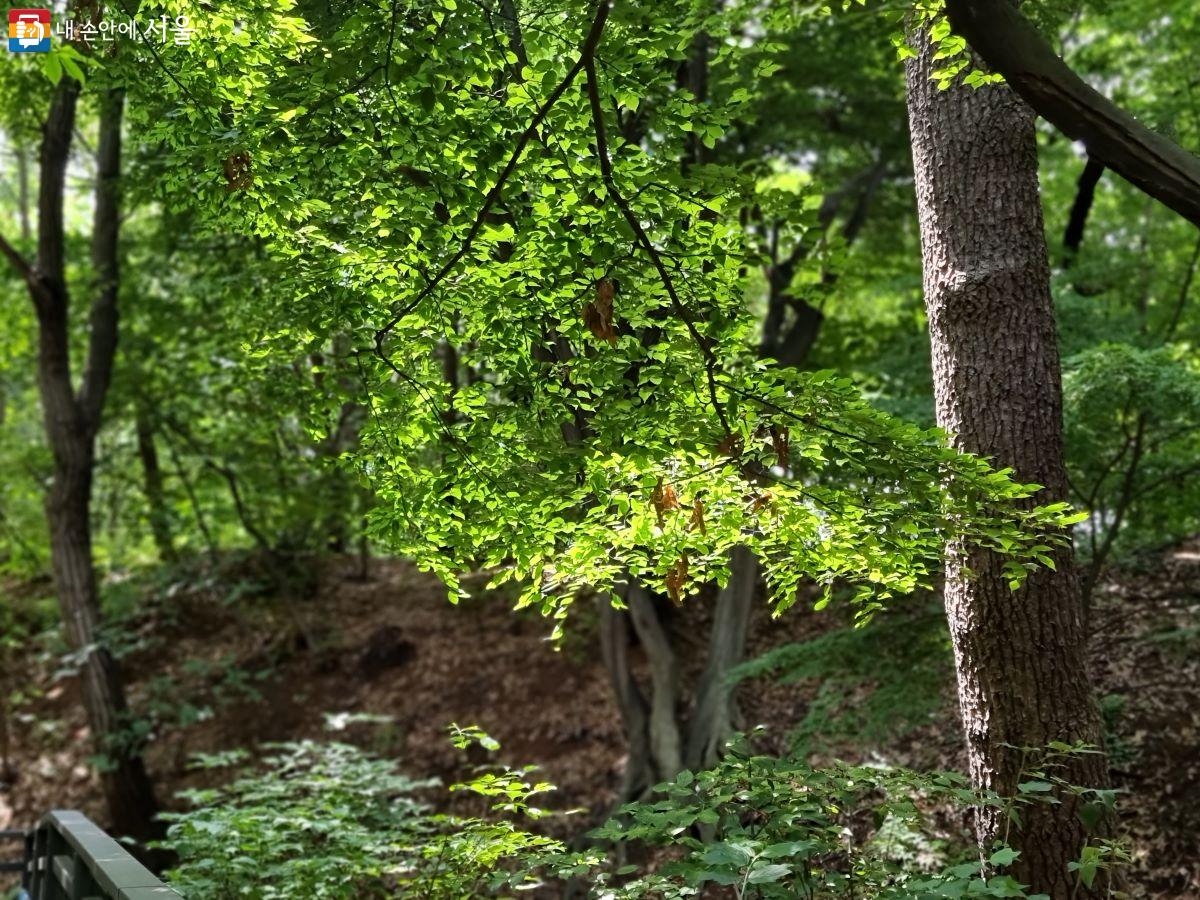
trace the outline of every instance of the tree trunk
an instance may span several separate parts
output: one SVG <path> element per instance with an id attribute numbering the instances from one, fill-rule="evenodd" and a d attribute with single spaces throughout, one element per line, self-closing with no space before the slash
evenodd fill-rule
<path id="1" fill-rule="evenodd" d="M 147 411 L 139 406 L 136 415 L 137 448 L 143 475 L 143 489 L 147 503 L 150 528 L 161 562 L 174 563 L 178 557 L 173 544 L 169 512 L 166 504 L 162 473 L 156 445 L 153 421 Z"/>
<path id="2" fill-rule="evenodd" d="M 625 596 L 633 626 L 649 662 L 651 686 L 649 708 L 649 746 L 656 774 L 659 779 L 673 778 L 683 769 L 683 749 L 679 715 L 679 679 L 678 666 L 670 636 L 659 617 L 656 603 L 665 601 L 655 595 L 639 581 L 630 584 Z"/>
<path id="3" fill-rule="evenodd" d="M 54 461 L 54 478 L 46 498 L 54 581 L 69 647 L 78 655 L 84 706 L 97 749 L 108 760 L 100 775 L 115 830 L 138 837 L 154 836 L 156 801 L 136 743 L 127 730 L 127 706 L 118 664 L 98 641 L 99 603 L 91 547 L 90 506 L 96 437 L 113 368 L 117 338 L 119 187 L 123 94 L 112 90 L 101 98 L 92 253 L 96 292 L 90 310 L 87 356 L 78 392 L 72 386 L 68 290 L 65 276 L 64 189 L 79 90 L 78 82 L 64 77 L 56 89 L 44 127 L 40 163 L 37 262 L 23 269 L 38 320 L 38 382 L 47 439 Z"/>
<path id="4" fill-rule="evenodd" d="M 31 240 L 32 232 L 30 212 L 30 201 L 29 178 L 27 149 L 24 143 L 18 143 L 14 149 L 17 166 L 18 194 L 18 212 L 22 245 L 26 245 Z"/>
<path id="5" fill-rule="evenodd" d="M 602 594 L 596 601 L 598 614 L 601 652 L 621 717 L 627 741 L 627 756 L 622 784 L 616 805 L 644 796 L 658 781 L 652 768 L 652 756 L 649 744 L 648 707 L 644 696 L 632 674 L 629 656 L 631 639 L 629 614 L 613 606 L 612 599 Z"/>
<path id="6" fill-rule="evenodd" d="M 1013 468 L 1019 481 L 1045 485 L 1036 502 L 1062 501 L 1067 495 L 1062 443 L 1060 369 L 1039 190 L 1033 113 L 1006 87 L 938 89 L 931 80 L 932 52 L 927 38 L 918 37 L 919 56 L 907 63 L 908 103 L 923 251 L 925 297 L 931 338 L 938 424 L 951 434 L 955 446 Z M 1085 667 L 1080 588 L 1070 549 L 1055 553 L 1056 571 L 1041 569 L 1018 592 L 1008 589 L 1000 556 L 952 542 L 946 552 L 945 603 L 955 652 L 962 721 L 974 784 L 1008 796 L 1015 794 L 1025 756 L 1013 747 L 1043 747 L 1052 741 L 1101 743 L 1101 726 Z M 1017 879 L 1054 898 L 1076 896 L 1067 863 L 1078 858 L 1087 835 L 1072 803 L 1029 806 L 1008 839 L 1021 853 L 1013 870 Z M 1107 784 L 1105 758 L 1100 754 L 1077 756 L 1059 774 L 1074 783 L 1100 788 Z M 1007 823 L 999 811 L 985 810 L 976 822 L 983 849 L 1004 835 Z"/>
<path id="7" fill-rule="evenodd" d="M 68 644 L 80 657 L 80 676 L 89 726 L 106 764 L 101 767 L 101 779 L 113 827 L 117 832 L 141 838 L 154 837 L 153 819 L 158 809 L 137 743 L 128 730 L 128 710 L 118 663 L 98 640 L 99 605 L 92 559 L 89 517 L 92 464 L 91 440 L 82 437 L 70 447 L 55 446 L 56 463 L 54 480 L 45 505 L 50 529 L 52 569 Z M 48 407 L 47 416 L 62 412 Z"/>
<path id="8" fill-rule="evenodd" d="M 729 673 L 743 658 L 751 609 L 756 595 L 758 567 L 754 554 L 745 547 L 737 547 L 731 554 L 729 580 L 718 596 L 710 637 L 708 659 L 697 688 L 695 702 L 690 721 L 684 762 L 688 768 L 694 770 L 711 767 L 720 759 L 725 741 L 736 731 L 738 714 L 732 686 L 728 682 Z"/>

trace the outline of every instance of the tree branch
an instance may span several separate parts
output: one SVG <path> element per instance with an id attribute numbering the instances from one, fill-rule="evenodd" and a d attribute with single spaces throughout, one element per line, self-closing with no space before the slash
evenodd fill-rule
<path id="1" fill-rule="evenodd" d="M 1187 304 L 1200 259 L 1200 239 L 1198 239 L 1186 270 L 1172 315 L 1166 327 L 1162 340 L 1165 342 L 1173 338 L 1181 319 L 1183 311 Z"/>
<path id="2" fill-rule="evenodd" d="M 66 302 L 65 283 L 65 244 L 63 210 L 63 200 L 66 172 L 76 117 L 76 107 L 80 86 L 73 78 L 63 78 L 55 92 L 44 127 L 41 154 L 41 177 L 38 202 L 38 245 L 35 278 L 44 285 L 52 285 L 61 289 L 64 307 Z"/>
<path id="3" fill-rule="evenodd" d="M 1081 246 L 1088 217 L 1094 201 L 1096 187 L 1105 169 L 1104 164 L 1097 159 L 1089 157 L 1077 183 L 1077 189 L 1063 237 L 1064 265 L 1069 266 L 1074 260 Z"/>
<path id="4" fill-rule="evenodd" d="M 1200 161 L 1163 136 L 1147 128 L 1087 84 L 1066 65 L 1036 28 L 1007 0 L 945 0 L 951 26 L 994 71 L 1000 73 L 1031 108 L 1072 139 L 1083 142 L 1089 155 L 1196 225 L 1200 225 Z"/>
<path id="5" fill-rule="evenodd" d="M 72 385 L 69 328 L 69 296 L 65 278 L 64 191 L 80 86 L 73 78 L 63 78 L 54 92 L 43 130 L 40 157 L 36 262 L 31 266 L 26 281 L 38 321 L 38 379 L 48 442 L 54 451 L 57 463 L 63 463 L 69 455 L 68 448 L 77 447 L 77 433 L 83 428 Z"/>
<path id="6" fill-rule="evenodd" d="M 0 234 L 0 254 L 7 258 L 16 270 L 22 277 L 28 279 L 31 267 L 29 263 L 20 252 Z"/>
<path id="7" fill-rule="evenodd" d="M 622 193 L 617 186 L 608 147 L 598 82 L 593 57 L 585 59 L 586 84 L 597 149 L 597 155 L 603 182 L 640 245 L 651 261 L 674 309 L 704 358 L 707 383 L 711 404 L 726 434 L 732 434 L 732 428 L 719 401 L 715 375 L 717 360 L 713 352 L 711 340 L 700 333 L 691 314 L 683 303 L 660 253 Z"/>

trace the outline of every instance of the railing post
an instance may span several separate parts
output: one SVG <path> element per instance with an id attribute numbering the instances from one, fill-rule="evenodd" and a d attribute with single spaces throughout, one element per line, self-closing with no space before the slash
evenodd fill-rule
<path id="1" fill-rule="evenodd" d="M 26 838 L 26 865 L 22 884 L 31 900 L 182 900 L 181 896 L 162 882 L 101 829 L 80 813 L 72 811 L 55 811 L 46 816 Z"/>
<path id="2" fill-rule="evenodd" d="M 65 856 L 70 852 L 64 840 L 57 830 L 49 829 L 46 834 L 43 894 L 36 900 L 72 900 L 60 880 L 57 866 L 61 857 Z"/>

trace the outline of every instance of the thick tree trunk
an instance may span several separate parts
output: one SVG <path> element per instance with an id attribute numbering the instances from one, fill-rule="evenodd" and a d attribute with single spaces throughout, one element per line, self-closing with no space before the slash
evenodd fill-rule
<path id="1" fill-rule="evenodd" d="M 922 36 L 919 57 L 908 62 L 908 102 L 923 250 L 925 296 L 931 337 L 938 424 L 952 435 L 955 446 L 1012 467 L 1020 481 L 1043 484 L 1037 502 L 1062 500 L 1067 496 L 1062 444 L 1060 368 L 1038 183 L 1033 112 L 1005 87 L 938 89 L 930 79 L 932 50 Z M 1041 569 L 1019 591 L 1010 591 L 1001 572 L 1002 557 L 954 543 L 947 546 L 945 603 L 955 651 L 961 713 L 974 783 L 1006 795 L 1015 794 L 1025 756 L 1013 747 L 1043 747 L 1052 741 L 1101 743 L 1101 728 L 1085 668 L 1080 589 L 1070 549 L 1056 553 L 1057 570 Z M 1087 835 L 1071 803 L 1027 807 L 1008 838 L 1021 852 L 1015 867 L 1016 878 L 1055 899 L 1075 896 L 1067 864 L 1078 857 Z M 1103 755 L 1077 756 L 1061 774 L 1074 783 L 1100 788 L 1108 782 Z M 982 813 L 977 826 L 984 849 L 1004 834 L 1007 822 L 991 809 Z"/>

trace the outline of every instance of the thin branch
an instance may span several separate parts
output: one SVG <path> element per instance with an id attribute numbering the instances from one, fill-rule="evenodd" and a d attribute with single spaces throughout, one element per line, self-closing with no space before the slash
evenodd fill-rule
<path id="1" fill-rule="evenodd" d="M 1077 188 L 1063 238 L 1064 266 L 1069 267 L 1077 255 L 1081 246 L 1088 217 L 1094 201 L 1096 187 L 1105 170 L 1104 164 L 1098 160 L 1089 156 L 1077 183 Z"/>
<path id="2" fill-rule="evenodd" d="M 660 254 L 617 186 L 609 153 L 597 78 L 593 60 L 589 58 L 585 62 L 588 94 L 602 178 L 608 191 L 656 270 L 676 313 L 684 323 L 689 333 L 704 357 L 709 394 L 714 410 L 727 434 L 733 432 L 718 398 L 715 373 L 717 361 L 712 349 L 712 342 L 699 332 L 692 316 L 680 299 L 672 278 L 666 267 Z"/>
<path id="3" fill-rule="evenodd" d="M 528 145 L 537 134 L 539 128 L 553 107 L 591 60 L 599 43 L 610 9 L 610 0 L 602 0 L 598 3 L 590 29 L 582 44 L 578 58 L 561 81 L 544 101 L 519 137 L 503 169 L 487 195 L 473 222 L 458 249 L 425 284 L 414 299 L 399 310 L 375 333 L 375 347 L 377 355 L 384 356 L 383 341 L 399 322 L 430 296 L 470 250 L 491 209 L 501 197 L 504 188 L 517 167 Z"/>
<path id="4" fill-rule="evenodd" d="M 1136 500 L 1146 496 L 1167 484 L 1180 483 L 1192 476 L 1200 473 L 1200 464 L 1195 464 L 1169 473 L 1145 484 L 1138 490 L 1134 492 L 1132 496 Z"/>
<path id="5" fill-rule="evenodd" d="M 105 399 L 111 382 L 118 337 L 119 253 L 121 154 L 121 133 L 125 92 L 116 88 L 103 96 L 100 117 L 100 131 L 96 154 L 97 162 L 92 250 L 92 264 L 96 279 L 96 294 L 91 306 L 87 356 L 78 396 L 79 407 L 93 431 L 98 428 Z"/>
<path id="6" fill-rule="evenodd" d="M 0 234 L 0 251 L 10 262 L 16 270 L 23 278 L 27 279 L 30 275 L 31 267 L 29 263 L 21 253 Z"/>
<path id="7" fill-rule="evenodd" d="M 1200 259 L 1200 239 L 1198 239 L 1186 270 L 1172 316 L 1166 327 L 1162 340 L 1166 342 L 1174 336 L 1180 322 L 1183 311 L 1187 303 Z"/>

